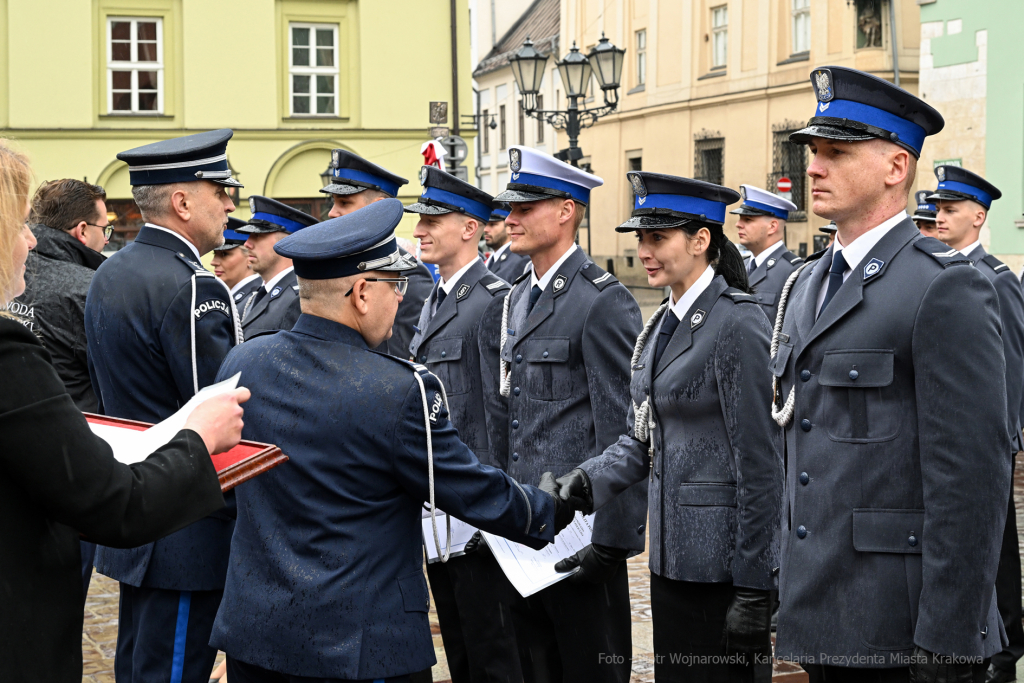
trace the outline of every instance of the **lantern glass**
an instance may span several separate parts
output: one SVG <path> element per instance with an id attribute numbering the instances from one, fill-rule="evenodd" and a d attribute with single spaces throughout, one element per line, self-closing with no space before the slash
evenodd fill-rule
<path id="1" fill-rule="evenodd" d="M 515 80 L 520 92 L 525 95 L 534 95 L 540 90 L 548 57 L 536 51 L 531 40 L 527 38 L 522 47 L 516 54 L 509 58 Z"/>
<path id="2" fill-rule="evenodd" d="M 603 35 L 597 46 L 593 48 L 588 56 L 595 69 L 595 74 L 602 89 L 606 90 L 618 88 L 621 82 L 621 75 L 625 50 L 616 47 Z"/>
<path id="3" fill-rule="evenodd" d="M 322 182 L 322 187 L 327 187 L 332 182 L 333 174 L 333 169 L 330 164 L 325 171 L 320 174 Z"/>
<path id="4" fill-rule="evenodd" d="M 580 53 L 574 42 L 569 54 L 558 63 L 558 67 L 563 84 L 566 90 L 566 95 L 570 97 L 579 97 L 585 95 L 592 73 L 592 67 L 586 56 Z"/>

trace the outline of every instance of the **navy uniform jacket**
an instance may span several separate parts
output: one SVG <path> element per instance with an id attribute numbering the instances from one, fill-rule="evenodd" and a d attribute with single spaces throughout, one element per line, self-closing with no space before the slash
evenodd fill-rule
<path id="1" fill-rule="evenodd" d="M 256 275 L 238 289 L 232 296 L 236 308 L 240 314 L 244 311 L 244 306 L 250 295 L 262 286 L 262 279 Z"/>
<path id="2" fill-rule="evenodd" d="M 409 278 L 408 288 L 398 309 L 393 327 L 392 336 L 380 344 L 375 350 L 406 360 L 411 359 L 410 347 L 425 299 L 430 296 L 434 283 L 429 271 L 422 263 L 418 263 L 416 269 L 399 274 Z M 400 247 L 399 251 L 404 255 L 409 253 Z"/>
<path id="3" fill-rule="evenodd" d="M 430 313 L 433 297 L 428 297 L 423 307 L 418 327 L 410 347 L 414 359 L 435 374 L 445 387 L 452 421 L 459 431 L 460 438 L 476 455 L 481 462 L 504 470 L 507 466 L 507 443 L 504 439 L 495 451 L 489 445 L 487 419 L 498 419 L 501 426 L 494 425 L 491 431 L 497 432 L 507 428 L 507 417 L 501 418 L 504 402 L 499 395 L 499 337 L 493 330 L 500 329 L 503 298 L 510 288 L 507 283 L 489 272 L 482 261 L 478 261 L 463 275 L 432 317 Z M 488 402 L 492 409 L 484 410 Z"/>
<path id="4" fill-rule="evenodd" d="M 269 292 L 265 294 L 259 302 L 253 303 L 258 292 L 262 288 L 262 284 L 255 288 L 246 299 L 245 306 L 241 311 L 243 332 L 246 340 L 259 333 L 267 331 L 291 329 L 301 312 L 299 302 L 299 287 L 296 274 L 293 269 L 279 280 Z"/>
<path id="5" fill-rule="evenodd" d="M 549 495 L 527 485 L 521 486 L 499 470 L 482 465 L 458 437 L 442 401 L 439 381 L 428 371 L 369 349 L 358 332 L 338 323 L 304 313 L 292 330 L 258 336 L 231 352 L 220 371 L 224 378 L 241 371 L 241 383 L 254 389 L 247 404 L 243 437 L 278 444 L 291 461 L 236 488 L 238 515 L 226 587 L 210 643 L 236 658 L 274 671 L 300 676 L 348 679 L 378 679 L 423 670 L 436 662 L 428 622 L 428 591 L 422 567 L 421 505 L 428 499 L 427 453 L 423 403 L 416 373 L 424 381 L 429 404 L 437 506 L 461 520 L 537 549 L 553 539 L 553 501 Z M 445 533 L 443 518 L 438 520 L 440 536 Z M 317 372 L 294 372 L 314 367 Z"/>
<path id="6" fill-rule="evenodd" d="M 591 478 L 595 507 L 602 506 L 627 487 L 650 476 L 650 571 L 673 580 L 703 583 L 731 583 L 737 586 L 766 590 L 775 589 L 775 571 L 779 566 L 779 527 L 783 493 L 782 431 L 771 417 L 771 393 L 763 378 L 769 358 L 770 327 L 755 298 L 728 287 L 721 276 L 717 276 L 681 320 L 657 365 L 652 366 L 661 322 L 653 329 L 634 370 L 630 388 L 632 399 L 624 434 L 600 456 L 581 465 Z M 636 440 L 633 410 L 652 397 L 654 463 L 652 468 L 648 443 Z M 669 308 L 661 316 L 673 315 Z"/>
<path id="7" fill-rule="evenodd" d="M 826 286 L 832 248 L 802 271 L 791 292 L 778 351 L 770 363 L 783 399 L 795 390 L 795 414 L 787 430 L 787 508 L 784 512 L 777 657 L 861 656 L 850 666 L 906 667 L 906 660 L 893 661 L 890 657 L 911 655 L 915 645 L 940 654 L 987 658 L 1001 650 L 1006 639 L 996 605 L 994 585 L 1010 487 L 1005 377 L 997 295 L 991 284 L 963 255 L 934 239 L 922 237 L 908 217 L 886 234 L 861 261 L 816 320 L 818 288 Z"/>
<path id="8" fill-rule="evenodd" d="M 222 359 L 236 343 L 237 322 L 227 286 L 194 260 L 194 255 L 182 238 L 144 225 L 135 241 L 111 256 L 95 273 L 86 302 L 85 318 L 90 374 L 105 415 L 157 423 L 173 414 L 201 388 L 213 383 Z M 126 550 L 97 548 L 96 570 L 125 584 L 176 590 L 217 590 L 223 586 L 233 522 L 225 513 L 216 513 L 152 544 Z"/>
<path id="9" fill-rule="evenodd" d="M 763 308 L 773 326 L 777 315 L 780 294 L 789 276 L 804 261 L 784 247 L 774 253 L 749 275 L 749 284 L 754 291 L 754 295 Z"/>
<path id="10" fill-rule="evenodd" d="M 491 258 L 487 265 L 488 270 L 508 282 L 514 282 L 523 274 L 530 263 L 530 258 L 525 255 L 516 254 L 508 246 L 499 258 Z"/>
<path id="11" fill-rule="evenodd" d="M 1007 265 L 985 251 L 983 247 L 978 246 L 968 256 L 975 265 L 989 280 L 996 289 L 999 302 L 1003 347 L 1006 364 L 1006 380 L 1008 415 L 1008 425 L 1011 437 L 1011 452 L 1014 454 L 1022 450 L 1021 435 L 1021 415 L 1024 410 L 1024 319 L 1024 293 L 1016 276 Z"/>
<path id="12" fill-rule="evenodd" d="M 563 475 L 616 442 L 629 407 L 630 357 L 641 326 L 639 307 L 629 291 L 611 275 L 590 261 L 579 247 L 561 265 L 528 315 L 531 278 L 524 275 L 511 291 L 507 341 L 500 352 L 511 368 L 506 429 L 509 456 L 508 473 L 518 480 L 536 482 L 546 470 Z M 645 522 L 647 514 L 647 482 L 645 478 L 606 506 L 596 515 L 592 542 L 621 549 L 643 550 L 645 543 Z M 500 442 L 501 433 L 491 443 Z"/>

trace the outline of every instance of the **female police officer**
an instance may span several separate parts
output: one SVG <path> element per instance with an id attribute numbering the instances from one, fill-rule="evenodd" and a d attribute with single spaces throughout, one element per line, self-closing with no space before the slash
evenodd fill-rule
<path id="1" fill-rule="evenodd" d="M 769 359 L 769 322 L 749 290 L 741 256 L 722 231 L 726 205 L 740 199 L 735 191 L 705 182 L 646 172 L 628 173 L 636 198 L 632 217 L 616 230 L 637 232 L 639 255 L 652 286 L 672 288 L 671 296 L 650 319 L 637 341 L 632 361 L 631 404 L 626 431 L 614 445 L 560 479 L 561 495 L 586 513 L 602 506 L 632 484 L 650 475 L 650 562 L 656 680 L 746 681 L 769 673 L 771 593 L 778 556 L 779 514 L 783 491 L 782 434 L 770 415 L 771 394 L 764 380 Z M 557 567 L 563 571 L 576 565 L 582 558 L 574 556 Z"/>

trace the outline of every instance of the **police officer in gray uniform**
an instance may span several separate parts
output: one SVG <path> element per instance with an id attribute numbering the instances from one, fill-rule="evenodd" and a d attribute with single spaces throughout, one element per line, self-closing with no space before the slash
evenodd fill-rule
<path id="1" fill-rule="evenodd" d="M 507 221 L 514 252 L 530 255 L 532 268 L 505 298 L 504 323 L 494 332 L 502 338 L 502 394 L 508 398 L 507 432 L 510 475 L 524 481 L 537 481 L 544 471 L 566 472 L 616 442 L 629 404 L 629 358 L 641 324 L 639 309 L 631 294 L 613 276 L 595 265 L 573 241 L 592 189 L 602 180 L 531 148 L 510 147 L 511 183 L 496 199 L 513 205 Z M 585 581 L 560 582 L 512 605 L 524 676 L 529 681 L 627 682 L 630 673 L 631 625 L 625 558 L 644 549 L 648 483 L 643 480 L 596 514 L 592 543 L 576 557 Z"/>
<path id="2" fill-rule="evenodd" d="M 739 215 L 736 225 L 739 242 L 753 253 L 746 265 L 749 283 L 754 295 L 762 306 L 770 321 L 774 323 L 778 308 L 778 299 L 786 279 L 803 260 L 788 250 L 785 244 L 785 228 L 791 211 L 795 211 L 797 206 L 784 198 L 751 185 L 741 185 L 742 205 L 729 213 Z"/>
<path id="3" fill-rule="evenodd" d="M 628 173 L 637 200 L 631 218 L 615 230 L 638 234 L 638 254 L 652 287 L 670 287 L 672 292 L 648 322 L 637 341 L 632 360 L 631 398 L 624 434 L 602 454 L 557 480 L 561 495 L 587 514 L 615 499 L 620 492 L 650 477 L 651 603 L 654 621 L 655 678 L 659 681 L 739 681 L 770 680 L 772 591 L 779 562 L 779 514 L 783 498 L 782 430 L 771 418 L 771 396 L 764 389 L 764 369 L 769 359 L 770 326 L 749 289 L 742 257 L 723 232 L 726 205 L 740 198 L 733 190 L 701 181 L 645 172 Z M 721 659 L 713 664 L 680 660 L 680 655 Z"/>
<path id="4" fill-rule="evenodd" d="M 440 379 L 447 392 L 450 419 L 464 442 L 482 463 L 505 470 L 507 463 L 506 439 L 494 450 L 489 443 L 486 419 L 502 414 L 503 400 L 498 391 L 498 335 L 493 333 L 500 326 L 503 300 L 510 285 L 487 270 L 476 249 L 481 227 L 491 215 L 493 199 L 489 194 L 435 167 L 423 166 L 419 175 L 424 188 L 419 201 L 404 210 L 421 216 L 412 236 L 419 240 L 423 261 L 437 265 L 441 276 L 424 305 L 410 349 L 412 356 Z M 485 545 L 476 551 L 450 559 L 448 563 L 428 563 L 427 571 L 437 610 L 452 683 L 502 682 L 522 679 L 507 597 L 514 591 Z"/>
<path id="5" fill-rule="evenodd" d="M 1012 469 L 1016 453 L 1022 450 L 1020 417 L 1024 390 L 1024 295 L 1017 277 L 1008 266 L 986 251 L 980 242 L 980 232 L 993 201 L 1002 197 L 999 189 L 973 172 L 959 167 L 941 165 L 934 172 L 939 182 L 936 190 L 928 195 L 927 200 L 935 203 L 937 210 L 935 222 L 940 240 L 968 257 L 993 285 L 998 295 L 1003 347 L 1006 364 L 1007 412 L 1011 447 L 1008 455 Z M 993 657 L 988 681 L 1000 682 L 1015 680 L 1016 663 L 1024 654 L 1024 631 L 1022 627 L 1020 554 L 1013 496 L 1011 491 L 996 582 L 997 601 L 1010 644 Z"/>
<path id="6" fill-rule="evenodd" d="M 492 250 L 486 262 L 488 270 L 509 282 L 514 281 L 523 274 L 531 262 L 528 256 L 510 251 L 511 242 L 505 220 L 511 211 L 507 203 L 501 203 L 491 213 L 488 223 L 484 229 L 484 241 Z"/>
<path id="7" fill-rule="evenodd" d="M 773 335 L 771 370 L 776 378 L 775 417 L 786 428 L 787 470 L 776 656 L 802 662 L 812 681 L 982 681 L 987 659 L 1001 650 L 1006 641 L 993 590 L 1010 486 L 1005 371 L 997 292 L 966 256 L 935 239 L 922 237 L 905 210 L 923 140 L 943 127 L 941 114 L 915 96 L 873 75 L 834 65 L 812 70 L 811 79 L 817 101 L 815 116 L 790 140 L 810 145 L 813 213 L 835 221 L 839 232 L 831 247 L 800 270 L 783 289 L 784 319 Z"/>
<path id="8" fill-rule="evenodd" d="M 934 194 L 927 190 L 922 190 L 915 193 L 916 209 L 912 218 L 922 235 L 929 237 L 933 237 L 938 238 L 936 222 L 937 211 L 937 207 L 933 202 L 929 201 L 929 195 Z"/>

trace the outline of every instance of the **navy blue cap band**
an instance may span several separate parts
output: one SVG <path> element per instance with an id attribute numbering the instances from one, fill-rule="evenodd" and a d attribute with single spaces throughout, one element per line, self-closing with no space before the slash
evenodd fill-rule
<path id="1" fill-rule="evenodd" d="M 507 217 L 510 213 L 509 211 L 502 209 L 494 209 L 491 213 L 490 220 L 494 221 L 498 220 L 502 220 Z"/>
<path id="2" fill-rule="evenodd" d="M 230 242 L 234 242 L 243 243 L 248 240 L 248 235 L 246 234 L 239 233 L 233 230 L 225 229 L 223 233 L 225 241 Z"/>
<path id="3" fill-rule="evenodd" d="M 920 153 L 926 136 L 925 130 L 913 122 L 878 108 L 855 101 L 835 99 L 827 103 L 820 103 L 816 110 L 816 116 L 846 119 L 874 126 L 898 135 L 899 141 L 911 147 Z M 827 107 L 823 111 L 822 106 Z"/>
<path id="4" fill-rule="evenodd" d="M 307 227 L 305 224 L 278 216 L 273 214 L 262 212 L 257 212 L 252 215 L 251 220 L 262 220 L 285 228 L 291 233 Z"/>
<path id="5" fill-rule="evenodd" d="M 489 221 L 492 210 L 490 206 L 463 196 L 434 187 L 425 187 L 421 199 L 442 203 L 454 207 L 458 207 L 462 212 L 486 222 Z"/>
<path id="6" fill-rule="evenodd" d="M 335 168 L 333 171 L 333 177 L 342 180 L 351 180 L 377 186 L 383 191 L 389 194 L 393 197 L 397 196 L 399 185 L 380 177 L 367 172 L 349 168 Z"/>
<path id="7" fill-rule="evenodd" d="M 768 212 L 777 217 L 783 220 L 788 220 L 789 211 L 766 204 L 747 199 L 741 205 Z"/>
<path id="8" fill-rule="evenodd" d="M 974 186 L 954 181 L 943 181 L 938 184 L 937 190 L 945 189 L 968 195 L 974 198 L 987 209 L 989 209 L 993 200 L 992 196 L 980 189 Z"/>
<path id="9" fill-rule="evenodd" d="M 660 208 L 698 216 L 703 214 L 706 218 L 724 224 L 726 204 L 724 203 L 695 197 L 672 194 L 650 194 L 645 197 L 635 197 L 634 210 Z"/>
<path id="10" fill-rule="evenodd" d="M 589 204 L 589 190 L 579 185 L 551 177 L 526 173 L 513 173 L 511 177 L 513 183 L 517 183 L 542 188 L 548 188 L 569 194 L 575 200 L 585 204 Z"/>

